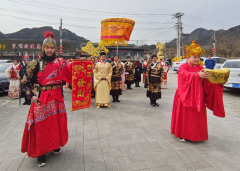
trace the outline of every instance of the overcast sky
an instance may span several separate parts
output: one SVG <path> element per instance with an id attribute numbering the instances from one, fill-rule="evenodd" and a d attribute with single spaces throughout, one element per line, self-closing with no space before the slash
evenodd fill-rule
<path id="1" fill-rule="evenodd" d="M 45 26 L 51 26 L 55 29 L 59 28 L 60 17 L 63 19 L 63 28 L 70 30 L 78 35 L 97 43 L 100 42 L 100 38 L 101 20 L 108 18 L 112 18 L 116 17 L 134 19 L 136 23 L 129 43 L 142 44 L 154 44 L 157 42 L 167 42 L 177 37 L 175 23 L 176 25 L 177 19 L 172 16 L 178 12 L 184 13 L 182 20 L 184 33 L 189 33 L 198 28 L 213 29 L 217 30 L 222 29 L 227 29 L 239 25 L 240 9 L 239 11 L 240 1 L 238 0 L 200 0 L 196 1 L 190 0 L 120 0 L 116 1 L 110 0 L 66 0 L 62 1 L 58 0 L 1 0 L 0 13 L 0 31 L 3 33 L 10 33 L 15 32 L 23 28 L 29 28 Z"/>

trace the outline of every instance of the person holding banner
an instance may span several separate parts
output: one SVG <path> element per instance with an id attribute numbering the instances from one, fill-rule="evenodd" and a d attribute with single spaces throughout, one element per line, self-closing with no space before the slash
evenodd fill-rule
<path id="1" fill-rule="evenodd" d="M 96 63 L 95 67 L 93 71 L 94 75 L 94 80 L 95 98 L 95 106 L 96 104 L 98 109 L 99 108 L 102 106 L 110 107 L 110 95 L 109 95 L 111 88 L 111 84 L 112 68 L 110 63 L 106 62 L 106 52 L 103 50 L 100 51 L 101 61 L 97 63 Z"/>
<path id="2" fill-rule="evenodd" d="M 40 84 L 37 88 L 39 92 L 38 98 L 33 90 L 31 96 L 32 104 L 28 113 L 22 140 L 21 152 L 27 152 L 28 156 L 32 158 L 38 158 L 38 165 L 41 167 L 46 165 L 46 159 L 45 155 L 51 151 L 55 154 L 59 154 L 61 151 L 61 147 L 65 146 L 68 140 L 67 115 L 62 92 L 62 79 L 68 83 L 72 82 L 72 63 L 67 64 L 67 63 L 64 59 L 60 59 L 56 57 L 57 45 L 54 36 L 53 32 L 44 32 L 45 41 L 43 41 L 42 50 L 43 52 L 41 57 L 36 60 L 32 60 L 28 65 L 27 70 L 28 78 L 25 74 L 22 82 L 29 80 L 30 78 L 31 84 Z"/>
<path id="3" fill-rule="evenodd" d="M 113 102 L 120 102 L 119 97 L 119 95 L 122 95 L 122 84 L 121 75 L 123 74 L 124 70 L 122 65 L 119 61 L 118 63 L 118 57 L 116 54 L 114 57 L 114 62 L 112 62 L 112 71 L 111 86 L 111 90 L 110 95 L 112 95 L 113 99 L 112 103 Z"/>
<path id="4" fill-rule="evenodd" d="M 127 90 L 132 90 L 131 85 L 135 83 L 134 73 L 133 73 L 135 69 L 135 65 L 131 62 L 131 59 L 128 55 L 127 59 L 127 63 L 126 61 L 124 65 L 126 78 L 125 80 L 125 84 L 127 84 Z"/>

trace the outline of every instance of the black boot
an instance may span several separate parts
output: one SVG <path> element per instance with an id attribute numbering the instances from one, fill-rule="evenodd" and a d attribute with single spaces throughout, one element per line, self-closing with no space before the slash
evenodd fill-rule
<path id="1" fill-rule="evenodd" d="M 116 102 L 115 96 L 112 96 L 113 100 L 112 102 Z"/>
<path id="2" fill-rule="evenodd" d="M 118 98 L 120 96 L 116 96 L 116 102 L 120 102 Z"/>
<path id="3" fill-rule="evenodd" d="M 131 85 L 129 85 L 129 89 L 132 90 Z"/>
<path id="4" fill-rule="evenodd" d="M 56 155 L 61 153 L 61 148 L 58 149 L 54 150 L 53 149 L 52 153 L 56 154 Z"/>
<path id="5" fill-rule="evenodd" d="M 28 99 L 27 105 L 31 105 L 31 99 Z"/>
<path id="6" fill-rule="evenodd" d="M 24 101 L 23 105 L 27 105 L 28 104 L 28 100 L 26 96 L 25 98 L 25 103 Z"/>
<path id="7" fill-rule="evenodd" d="M 38 166 L 41 167 L 45 166 L 46 164 L 46 159 L 45 155 L 41 155 L 43 156 L 38 157 L 37 161 L 38 159 Z"/>

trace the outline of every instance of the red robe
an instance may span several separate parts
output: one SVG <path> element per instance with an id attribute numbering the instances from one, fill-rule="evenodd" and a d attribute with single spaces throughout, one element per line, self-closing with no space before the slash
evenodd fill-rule
<path id="1" fill-rule="evenodd" d="M 143 83 L 145 83 L 146 74 L 147 73 L 143 72 Z M 147 69 L 149 62 L 146 63 L 148 64 L 143 63 L 142 66 L 143 70 L 145 66 Z"/>
<path id="2" fill-rule="evenodd" d="M 193 141 L 199 141 L 208 140 L 207 115 L 206 110 L 206 106 L 211 110 L 212 110 L 214 115 L 221 117 L 225 117 L 225 113 L 223 103 L 223 87 L 219 84 L 210 84 L 207 80 L 203 79 L 203 83 L 199 77 L 199 73 L 204 67 L 197 65 L 195 67 L 189 66 L 188 62 L 180 66 L 178 73 L 178 87 L 175 94 L 173 108 L 171 124 L 171 133 L 175 135 L 175 137 L 179 137 Z"/>
<path id="3" fill-rule="evenodd" d="M 21 152 L 27 152 L 28 156 L 33 158 L 41 156 L 53 150 L 63 146 L 67 143 L 68 139 L 67 119 L 67 115 L 61 89 L 52 89 L 54 90 L 41 91 L 40 99 L 40 106 L 36 106 L 33 102 L 30 108 L 25 126 L 22 142 Z M 67 83 L 71 83 L 72 76 L 71 63 L 67 65 L 66 61 L 62 59 L 56 59 L 52 62 L 48 63 L 46 67 L 43 72 L 37 72 L 37 79 L 41 86 L 44 86 L 57 84 L 61 84 L 62 80 L 66 81 Z"/>

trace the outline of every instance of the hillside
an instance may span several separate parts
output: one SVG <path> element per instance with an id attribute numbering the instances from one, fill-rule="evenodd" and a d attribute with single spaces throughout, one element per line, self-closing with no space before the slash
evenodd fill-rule
<path id="1" fill-rule="evenodd" d="M 15 39 L 33 40 L 41 40 L 41 42 L 44 38 L 44 36 L 43 36 L 45 31 L 49 31 L 53 32 L 57 41 L 60 39 L 60 34 L 59 30 L 53 29 L 52 27 L 46 26 L 45 27 L 35 28 L 25 28 L 18 31 L 14 33 L 6 34 L 4 34 L 0 33 L 0 38 Z M 65 29 L 63 29 L 63 40 L 65 40 L 76 41 L 77 49 L 80 45 L 80 43 L 87 43 L 85 42 L 89 41 L 84 38 L 77 35 L 69 30 Z"/>

